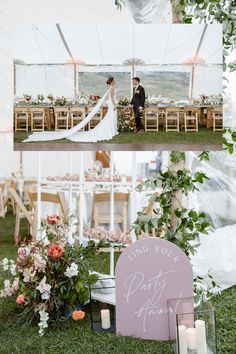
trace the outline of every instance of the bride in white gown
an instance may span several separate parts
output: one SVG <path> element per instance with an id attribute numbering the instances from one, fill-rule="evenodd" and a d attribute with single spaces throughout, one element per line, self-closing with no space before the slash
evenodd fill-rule
<path id="1" fill-rule="evenodd" d="M 106 140 L 110 140 L 113 137 L 118 134 L 117 127 L 117 109 L 115 101 L 115 81 L 114 77 L 109 77 L 106 83 L 109 87 L 109 88 L 93 109 L 83 121 L 78 124 L 74 127 L 68 130 L 57 131 L 49 132 L 37 132 L 30 135 L 24 142 L 47 141 L 57 140 L 62 139 L 67 139 L 74 142 L 94 142 Z M 95 115 L 99 111 L 101 107 L 108 99 L 108 110 L 106 114 L 99 124 L 96 125 L 96 127 L 88 131 L 80 131 Z"/>

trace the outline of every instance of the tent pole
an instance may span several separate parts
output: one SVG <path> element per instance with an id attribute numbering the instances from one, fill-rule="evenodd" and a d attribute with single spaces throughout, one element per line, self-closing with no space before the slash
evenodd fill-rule
<path id="1" fill-rule="evenodd" d="M 78 92 L 77 89 L 77 66 L 75 62 L 73 65 L 74 73 L 74 77 L 73 92 L 74 96 L 76 96 Z"/>
<path id="2" fill-rule="evenodd" d="M 137 152 L 135 151 L 133 151 L 133 156 L 132 175 L 132 183 L 131 202 L 131 223 L 133 223 L 135 221 L 137 209 L 137 194 L 136 190 L 137 178 Z M 134 230 L 133 229 L 131 234 L 132 242 L 133 243 L 137 240 L 136 235 Z"/>
<path id="3" fill-rule="evenodd" d="M 20 151 L 20 164 L 19 168 L 20 176 L 23 177 L 23 151 Z"/>
<path id="4" fill-rule="evenodd" d="M 72 244 L 74 240 L 72 234 L 72 215 L 71 217 L 72 213 L 73 206 L 72 203 L 72 179 L 70 178 L 69 183 L 69 224 L 68 241 L 71 245 Z M 70 177 L 72 176 L 72 153 L 70 150 L 69 155 L 69 171 Z"/>
<path id="5" fill-rule="evenodd" d="M 83 200 L 84 202 L 83 193 L 83 178 L 84 174 L 83 169 L 84 171 L 83 164 L 83 153 L 81 150 L 80 155 L 80 183 L 79 188 L 80 192 L 79 207 L 79 244 L 81 245 L 83 242 L 83 207 L 84 209 Z"/>
<path id="6" fill-rule="evenodd" d="M 114 182 L 113 178 L 114 174 L 114 154 L 112 150 L 110 153 L 110 172 L 111 182 L 110 201 L 110 230 L 111 232 L 114 231 Z M 114 248 L 112 245 L 110 248 L 110 276 L 114 276 Z"/>
<path id="7" fill-rule="evenodd" d="M 41 206 L 42 208 L 41 201 L 41 152 L 38 152 L 38 170 L 37 187 L 37 225 L 36 240 L 40 240 L 41 238 Z"/>
<path id="8" fill-rule="evenodd" d="M 195 64 L 192 64 L 192 68 L 191 79 L 191 85 L 190 98 L 191 102 L 193 99 L 193 92 L 194 88 L 193 90 L 194 85 L 195 73 Z"/>
<path id="9" fill-rule="evenodd" d="M 13 92 L 15 97 L 16 93 L 16 64 L 14 61 L 13 70 L 13 83 L 14 91 Z"/>

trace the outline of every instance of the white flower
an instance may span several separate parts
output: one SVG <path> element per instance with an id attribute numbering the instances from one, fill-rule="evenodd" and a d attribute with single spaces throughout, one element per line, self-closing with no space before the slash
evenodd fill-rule
<path id="1" fill-rule="evenodd" d="M 15 265 L 14 261 L 10 260 L 10 271 L 11 275 L 15 276 L 16 274 L 16 263 Z"/>
<path id="2" fill-rule="evenodd" d="M 23 276 L 24 276 L 23 280 L 26 284 L 27 283 L 34 280 L 34 279 L 36 272 L 37 271 L 35 271 L 31 268 L 29 269 L 27 268 L 23 270 Z"/>
<path id="3" fill-rule="evenodd" d="M 52 285 L 46 284 L 46 277 L 45 275 L 39 284 L 36 289 L 40 291 L 41 295 L 41 298 L 44 300 L 48 300 L 50 298 L 50 294 L 51 286 Z"/>
<path id="4" fill-rule="evenodd" d="M 45 270 L 46 265 L 46 261 L 42 258 L 42 256 L 38 254 L 34 254 L 33 259 L 34 257 L 34 265 L 35 269 L 39 271 L 40 272 L 44 272 Z"/>
<path id="5" fill-rule="evenodd" d="M 47 324 L 49 317 L 49 316 L 47 312 L 46 313 L 45 309 L 41 309 L 40 311 L 39 309 L 40 321 L 38 325 L 39 327 L 39 335 L 42 336 L 43 336 L 44 332 L 44 329 L 48 327 L 48 322 Z"/>
<path id="6" fill-rule="evenodd" d="M 9 260 L 6 258 L 4 258 L 1 263 L 2 266 L 4 271 L 7 271 L 9 268 Z"/>
<path id="7" fill-rule="evenodd" d="M 71 278 L 71 277 L 79 275 L 78 274 L 78 266 L 77 264 L 73 262 L 71 265 L 66 268 L 66 272 L 64 273 L 67 277 Z"/>
<path id="8" fill-rule="evenodd" d="M 0 298 L 4 298 L 12 295 L 18 290 L 19 286 L 19 278 L 15 278 L 11 286 L 10 280 L 6 279 L 5 281 L 4 279 L 4 288 L 0 293 Z"/>

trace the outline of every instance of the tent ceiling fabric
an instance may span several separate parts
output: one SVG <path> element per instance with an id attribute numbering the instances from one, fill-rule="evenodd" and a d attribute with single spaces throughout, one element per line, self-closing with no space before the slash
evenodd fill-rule
<path id="1" fill-rule="evenodd" d="M 204 25 L 190 25 L 130 24 L 70 24 L 60 23 L 62 31 L 74 58 L 82 60 L 87 64 L 121 64 L 126 60 L 133 57 L 142 59 L 147 64 L 181 64 L 188 58 L 194 56 L 204 27 Z M 52 24 L 41 24 L 39 25 L 31 25 L 20 26 L 14 36 L 14 57 L 30 64 L 37 63 L 64 63 L 68 59 L 68 55 L 57 30 L 56 25 Z M 221 37 L 221 25 L 208 25 L 207 31 L 202 44 L 199 56 L 205 59 L 206 64 L 222 64 Z"/>

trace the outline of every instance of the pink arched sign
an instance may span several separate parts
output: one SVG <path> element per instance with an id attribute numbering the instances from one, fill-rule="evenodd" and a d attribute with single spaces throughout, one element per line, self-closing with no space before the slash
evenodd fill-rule
<path id="1" fill-rule="evenodd" d="M 145 239 L 140 240 L 129 246 L 120 256 L 116 268 L 116 333 L 125 336 L 132 336 L 145 339 L 166 340 L 170 340 L 170 334 L 173 340 L 175 336 L 175 328 L 169 329 L 169 323 L 168 319 L 170 310 L 167 303 L 167 299 L 177 299 L 176 308 L 183 298 L 193 298 L 193 274 L 191 265 L 185 254 L 176 246 L 172 243 L 159 238 L 150 237 Z"/>

